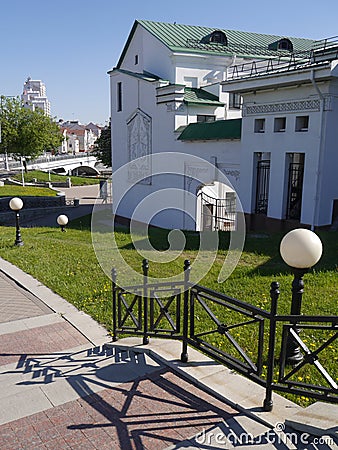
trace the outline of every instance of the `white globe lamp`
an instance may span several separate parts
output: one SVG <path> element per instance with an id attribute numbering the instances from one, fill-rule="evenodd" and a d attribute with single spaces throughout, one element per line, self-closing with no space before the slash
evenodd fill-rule
<path id="1" fill-rule="evenodd" d="M 292 284 L 292 291 L 291 316 L 301 316 L 301 311 L 302 299 L 304 284 L 303 277 L 306 272 L 320 260 L 322 253 L 322 244 L 320 238 L 313 232 L 307 229 L 298 228 L 291 231 L 284 236 L 280 245 L 280 252 L 283 259 L 293 270 L 294 278 Z M 285 363 L 292 365 L 297 365 L 304 359 L 296 339 L 292 335 L 293 332 L 299 334 L 299 329 L 296 325 L 298 319 L 294 319 L 293 324 L 292 331 L 289 332 L 286 343 Z"/>
<path id="2" fill-rule="evenodd" d="M 23 202 L 21 198 L 15 197 L 9 201 L 9 206 L 11 210 L 15 212 L 16 218 L 16 237 L 14 245 L 18 246 L 22 246 L 24 244 L 22 240 L 21 235 L 19 220 L 19 212 L 22 208 L 23 206 Z"/>
<path id="3" fill-rule="evenodd" d="M 23 206 L 23 202 L 21 198 L 15 197 L 11 199 L 9 203 L 10 209 L 16 212 L 21 210 Z"/>
<path id="4" fill-rule="evenodd" d="M 61 230 L 62 232 L 66 232 L 65 227 L 67 225 L 69 220 L 67 215 L 59 215 L 57 218 L 57 222 L 59 226 L 60 224 Z"/>
<path id="5" fill-rule="evenodd" d="M 303 229 L 299 228 L 291 231 L 285 235 L 280 244 L 280 252 L 283 259 L 290 267 L 301 269 L 307 269 L 315 265 L 321 257 L 322 253 L 322 243 L 319 237 L 313 232 L 307 229 Z"/>

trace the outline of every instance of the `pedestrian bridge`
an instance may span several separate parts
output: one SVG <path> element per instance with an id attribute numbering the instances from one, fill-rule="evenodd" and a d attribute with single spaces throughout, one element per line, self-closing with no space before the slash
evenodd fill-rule
<path id="1" fill-rule="evenodd" d="M 100 173 L 95 166 L 99 162 L 95 156 L 85 153 L 72 155 L 50 155 L 38 158 L 32 161 L 28 160 L 26 163 L 27 169 L 32 170 L 52 171 L 57 173 L 69 175 L 97 175 Z M 24 168 L 24 161 L 10 161 L 9 159 L 8 164 L 10 170 Z"/>

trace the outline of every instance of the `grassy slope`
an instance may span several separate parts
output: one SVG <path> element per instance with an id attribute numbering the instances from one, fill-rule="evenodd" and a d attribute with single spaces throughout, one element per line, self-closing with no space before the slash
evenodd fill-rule
<path id="1" fill-rule="evenodd" d="M 7 185 L 3 186 L 0 186 L 0 197 L 12 197 L 17 196 L 21 197 L 26 196 L 56 196 L 56 191 L 48 188 L 37 187 L 25 186 L 26 187 L 11 185 Z"/>
<path id="2" fill-rule="evenodd" d="M 92 245 L 88 217 L 72 222 L 67 233 L 62 233 L 56 228 L 42 228 L 22 229 L 22 236 L 25 244 L 21 249 L 13 246 L 15 234 L 13 228 L 0 227 L 0 256 L 10 261 L 35 277 L 79 308 L 90 314 L 109 329 L 111 328 L 111 283 L 98 264 Z M 282 235 L 276 234 L 263 238 L 247 235 L 244 252 L 236 269 L 227 281 L 219 285 L 216 280 L 224 260 L 225 250 L 220 250 L 217 258 L 212 268 L 200 284 L 268 310 L 270 309 L 269 289 L 271 281 L 278 280 L 280 285 L 279 313 L 288 313 L 290 309 L 292 276 L 289 269 L 280 258 L 278 248 Z M 338 246 L 337 233 L 319 233 L 325 249 L 320 263 L 305 276 L 305 292 L 303 298 L 303 313 L 317 315 L 337 315 L 337 283 L 338 279 L 337 262 Z M 196 256 L 199 242 L 197 236 L 187 233 L 187 249 L 177 260 L 167 264 L 150 264 L 150 275 L 165 277 L 182 269 L 185 257 L 193 260 Z M 142 264 L 142 256 L 135 251 L 129 234 L 122 230 L 114 234 L 124 259 L 139 272 Z M 254 356 L 257 338 L 255 329 L 245 328 L 234 330 L 234 335 L 243 347 Z M 323 353 L 326 367 L 334 378 L 338 380 L 338 356 L 337 341 Z M 167 249 L 166 232 L 161 230 L 151 230 L 151 241 L 155 248 L 162 250 Z M 318 346 L 323 338 L 319 333 L 311 331 L 306 337 L 309 347 Z M 221 347 L 227 344 L 225 338 L 215 334 L 210 337 L 210 342 Z M 233 319 L 221 308 L 215 309 L 216 313 L 225 323 Z M 303 370 L 300 376 L 314 378 L 318 383 L 319 377 L 311 370 Z M 209 320 L 202 310 L 196 310 L 200 323 Z M 221 238 L 220 248 L 226 248 L 227 237 L 225 233 Z M 301 400 L 305 405 L 308 399 Z"/>
<path id="3" fill-rule="evenodd" d="M 30 183 L 35 179 L 39 182 L 66 182 L 68 176 L 62 175 L 50 174 L 50 175 L 46 172 L 35 170 L 31 170 L 24 174 L 25 182 Z M 70 176 L 71 180 L 73 186 L 77 186 L 97 184 L 99 183 L 99 179 L 95 178 L 90 178 L 74 176 Z M 13 175 L 13 179 L 21 182 L 22 178 L 21 173 L 14 176 Z"/>

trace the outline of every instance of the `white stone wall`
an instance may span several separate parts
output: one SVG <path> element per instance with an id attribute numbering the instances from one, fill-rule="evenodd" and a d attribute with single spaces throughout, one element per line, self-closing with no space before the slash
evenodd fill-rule
<path id="1" fill-rule="evenodd" d="M 303 84 L 293 85 L 275 90 L 257 91 L 253 93 L 244 94 L 245 110 L 242 125 L 241 175 L 240 197 L 245 212 L 250 213 L 254 212 L 255 204 L 255 161 L 254 154 L 260 152 L 269 152 L 271 156 L 268 217 L 279 219 L 285 218 L 286 208 L 288 171 L 287 156 L 291 153 L 303 153 L 305 158 L 301 219 L 301 223 L 313 226 L 321 226 L 331 224 L 333 199 L 338 198 L 338 187 L 332 167 L 337 167 L 338 159 L 335 150 L 335 124 L 338 118 L 336 101 L 334 96 L 331 100 L 333 85 L 328 82 L 319 82 L 316 86 L 308 82 Z M 309 122 L 308 131 L 296 131 L 296 118 L 300 116 L 309 116 Z M 286 117 L 286 125 L 285 132 L 274 132 L 274 120 L 281 117 Z M 265 133 L 254 133 L 255 119 L 265 119 Z"/>

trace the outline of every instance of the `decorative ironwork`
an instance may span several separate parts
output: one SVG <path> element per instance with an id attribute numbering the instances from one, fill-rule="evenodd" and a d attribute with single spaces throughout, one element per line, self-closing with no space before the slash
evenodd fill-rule
<path id="1" fill-rule="evenodd" d="M 284 102 L 267 104 L 244 106 L 244 116 L 253 115 L 281 112 L 291 112 L 309 110 L 316 111 L 320 111 L 320 100 L 313 99 L 315 100 L 302 100 L 300 101 Z"/>
<path id="2" fill-rule="evenodd" d="M 304 166 L 304 161 L 296 163 L 291 162 L 289 166 L 288 192 L 287 203 L 287 207 L 286 218 L 289 219 L 300 220 L 301 214 L 301 207 L 303 186 Z"/>
<path id="3" fill-rule="evenodd" d="M 256 195 L 255 214 L 267 214 L 268 206 L 269 183 L 270 173 L 270 160 L 261 160 L 257 162 L 257 174 L 256 191 Z"/>
<path id="4" fill-rule="evenodd" d="M 198 285 L 190 288 L 190 341 L 195 346 L 214 359 L 226 363 L 241 373 L 261 375 L 262 371 L 263 339 L 264 335 L 264 318 L 269 314 L 265 311 L 259 310 L 252 306 Z M 245 350 L 240 344 L 233 333 L 237 332 L 240 327 L 248 326 L 249 325 L 258 325 L 255 335 L 258 343 L 257 349 L 256 360 L 254 362 L 248 352 L 252 350 Z M 212 343 L 217 335 L 227 338 L 224 347 L 228 349 L 227 353 L 218 345 Z M 199 306 L 199 314 L 203 315 L 203 322 L 200 317 L 197 326 L 195 319 L 197 312 Z M 218 317 L 220 311 L 227 312 L 222 319 Z M 228 323 L 222 322 L 225 318 Z M 199 330 L 203 326 L 202 331 Z"/>
<path id="5" fill-rule="evenodd" d="M 291 324 L 283 324 L 281 352 L 281 356 L 279 362 L 279 372 L 278 381 L 274 387 L 277 390 L 329 401 L 332 399 L 337 403 L 338 390 L 338 386 L 336 382 L 319 361 L 319 355 L 335 341 L 338 341 L 338 317 L 298 316 L 297 329 Z M 331 332 L 331 336 L 324 341 L 321 337 L 321 344 L 316 350 L 310 350 L 304 341 L 300 336 L 300 331 L 306 331 L 310 331 L 318 330 Z M 286 366 L 286 358 L 290 334 L 302 351 L 303 359 L 300 363 L 293 367 Z M 310 384 L 305 383 L 301 375 L 305 366 L 310 366 L 314 367 L 321 377 L 326 382 L 327 386 L 312 383 Z M 277 321 L 285 319 L 283 317 L 277 317 Z M 293 376 L 297 380 L 292 380 Z M 311 325 L 307 322 L 313 322 Z"/>
<path id="6" fill-rule="evenodd" d="M 201 206 L 201 222 L 203 230 L 218 231 L 232 231 L 236 229 L 236 195 L 233 191 L 228 193 L 225 199 L 214 198 L 202 192 L 198 196 Z"/>
<path id="7" fill-rule="evenodd" d="M 287 51 L 281 52 L 269 53 L 270 58 L 263 60 L 253 60 L 232 66 L 227 69 L 227 75 L 226 80 L 229 81 L 246 78 L 263 76 L 273 73 L 282 73 L 292 71 L 297 71 L 310 68 L 315 68 L 320 66 L 329 67 L 331 61 L 338 58 L 338 42 L 325 44 L 324 40 L 321 48 L 319 43 L 318 48 L 314 48 L 309 51 L 291 53 Z"/>
<path id="8" fill-rule="evenodd" d="M 152 289 L 150 292 L 150 331 L 157 333 L 161 332 L 168 333 L 180 333 L 180 321 L 181 299 L 181 293 L 179 289 L 174 289 L 174 292 L 163 302 L 161 297 L 158 296 L 159 289 Z M 166 323 L 167 327 L 164 327 Z"/>
<path id="9" fill-rule="evenodd" d="M 144 284 L 122 288 L 117 286 L 117 273 L 114 268 L 112 272 L 113 300 L 113 337 L 116 342 L 119 335 L 130 334 L 142 336 L 145 344 L 151 337 L 163 337 L 182 341 L 181 361 L 188 362 L 188 345 L 201 350 L 213 359 L 242 374 L 265 388 L 264 410 L 271 411 L 273 407 L 272 396 L 273 391 L 282 392 L 305 396 L 338 404 L 338 387 L 335 379 L 319 360 L 323 352 L 328 351 L 338 340 L 338 316 L 309 316 L 297 314 L 278 315 L 279 284 L 275 282 L 271 283 L 271 307 L 269 311 L 199 285 L 194 285 L 189 281 L 190 273 L 190 262 L 186 260 L 184 266 L 184 280 L 180 282 L 148 284 L 148 261 L 143 262 Z M 288 338 L 290 334 L 300 348 L 304 359 L 296 366 L 287 366 L 286 359 Z M 320 333 L 318 348 L 310 349 L 300 331 L 308 336 L 316 332 Z M 302 375 L 307 367 L 319 374 L 323 383 Z M 241 336 L 241 330 L 250 328 L 251 339 Z M 168 294 L 163 299 L 163 292 Z"/>

